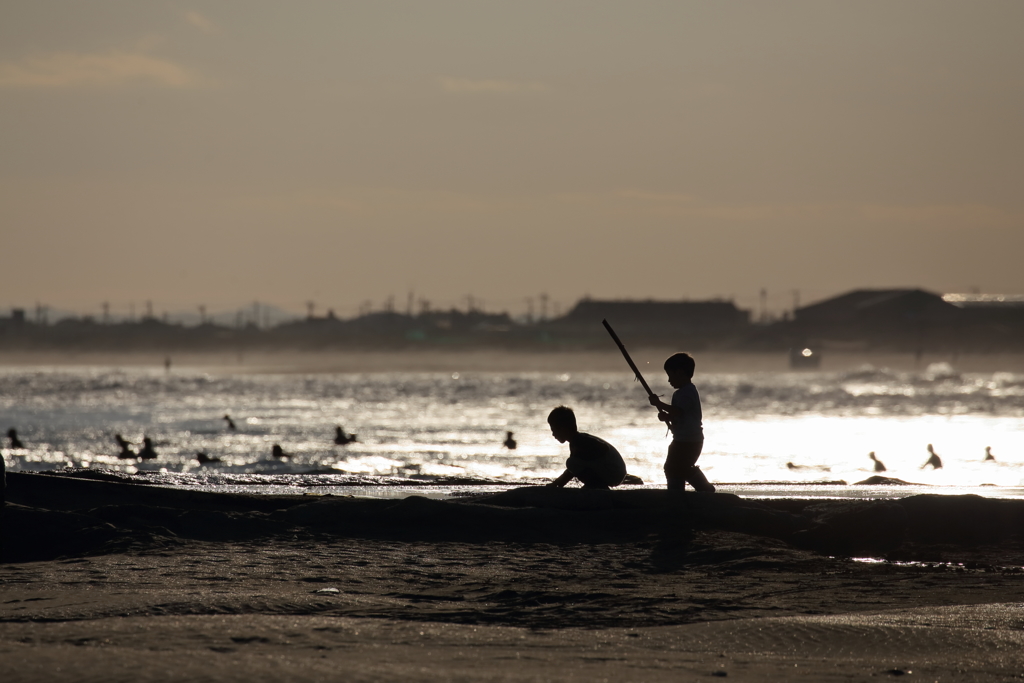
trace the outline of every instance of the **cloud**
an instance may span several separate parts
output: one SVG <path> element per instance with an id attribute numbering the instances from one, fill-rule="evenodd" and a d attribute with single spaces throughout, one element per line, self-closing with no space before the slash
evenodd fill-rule
<path id="1" fill-rule="evenodd" d="M 583 205 L 590 205 L 602 211 L 611 209 L 629 213 L 636 211 L 652 215 L 684 219 L 703 218 L 735 223 L 768 224 L 782 220 L 797 223 L 844 224 L 852 220 L 860 224 L 872 223 L 906 227 L 923 227 L 935 229 L 966 229 L 982 226 L 994 228 L 1018 228 L 1024 224 L 1024 213 L 1001 207 L 975 204 L 925 205 L 898 205 L 860 204 L 851 202 L 754 204 L 713 202 L 685 193 L 657 192 L 640 189 L 624 189 L 607 193 L 590 194 L 584 193 L 559 195 L 560 201 Z"/>
<path id="2" fill-rule="evenodd" d="M 327 216 L 367 219 L 373 217 L 392 216 L 417 217 L 442 216 L 448 218 L 459 216 L 507 215 L 522 210 L 531 204 L 530 198 L 437 190 L 417 190 L 387 187 L 352 186 L 333 188 L 309 188 L 297 191 L 264 191 L 257 194 L 241 193 L 224 200 L 234 210 L 250 211 L 262 215 L 274 214 L 285 218 Z"/>
<path id="3" fill-rule="evenodd" d="M 17 62 L 0 62 L 0 88 L 53 88 L 68 87 L 113 86 L 136 82 L 142 82 L 165 87 L 184 88 L 199 85 L 203 80 L 187 69 L 172 62 L 141 53 L 112 50 L 107 52 L 91 54 L 59 53 L 27 58 Z"/>
<path id="4" fill-rule="evenodd" d="M 185 20 L 190 24 L 206 34 L 214 34 L 218 32 L 218 27 L 206 17 L 195 10 L 190 10 L 185 15 Z"/>
<path id="5" fill-rule="evenodd" d="M 979 225 L 1008 228 L 1019 228 L 1024 222 L 1024 216 L 1019 212 L 1008 211 L 998 207 L 976 204 L 953 205 L 865 205 L 860 208 L 865 219 L 875 222 L 886 222 L 931 225 L 954 225 L 970 229 Z"/>
<path id="6" fill-rule="evenodd" d="M 489 93 L 506 94 L 536 92 L 540 92 L 548 90 L 547 86 L 541 83 L 494 80 L 478 80 L 443 77 L 439 80 L 444 91 L 454 93 Z"/>

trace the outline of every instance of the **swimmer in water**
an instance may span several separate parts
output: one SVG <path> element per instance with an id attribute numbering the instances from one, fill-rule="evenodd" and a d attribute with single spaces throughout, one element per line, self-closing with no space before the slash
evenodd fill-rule
<path id="1" fill-rule="evenodd" d="M 928 444 L 927 449 L 930 455 L 925 464 L 921 466 L 921 470 L 930 465 L 934 469 L 941 469 L 943 465 L 941 458 L 935 453 L 932 444 Z"/>
<path id="2" fill-rule="evenodd" d="M 273 444 L 272 449 L 272 455 L 274 458 L 278 458 L 291 457 L 283 449 L 279 444 Z"/>
<path id="3" fill-rule="evenodd" d="M 335 445 L 346 445 L 357 441 L 357 437 L 356 434 L 347 434 L 341 426 L 337 426 L 334 441 Z"/>
<path id="4" fill-rule="evenodd" d="M 504 447 L 510 450 L 513 450 L 517 448 L 517 443 L 513 436 L 513 431 L 507 431 L 506 433 L 507 435 L 505 440 L 503 443 Z"/>
<path id="5" fill-rule="evenodd" d="M 120 451 L 117 457 L 120 459 L 134 459 L 138 456 L 131 448 L 131 443 L 126 440 L 119 434 L 115 434 L 114 438 L 120 449 Z"/>
<path id="6" fill-rule="evenodd" d="M 234 422 L 228 414 L 225 414 L 223 418 L 226 422 L 228 430 L 232 431 L 236 431 L 236 426 Z"/>
<path id="7" fill-rule="evenodd" d="M 19 439 L 16 431 L 14 428 L 10 428 L 7 433 L 7 435 L 10 441 L 10 449 L 21 449 L 25 448 L 23 442 Z"/>
<path id="8" fill-rule="evenodd" d="M 885 472 L 887 468 L 881 461 L 877 459 L 874 451 L 870 452 L 868 457 L 874 462 L 874 472 Z"/>
<path id="9" fill-rule="evenodd" d="M 139 451 L 137 457 L 144 460 L 155 459 L 158 457 L 156 452 L 149 437 L 143 437 L 143 446 Z"/>

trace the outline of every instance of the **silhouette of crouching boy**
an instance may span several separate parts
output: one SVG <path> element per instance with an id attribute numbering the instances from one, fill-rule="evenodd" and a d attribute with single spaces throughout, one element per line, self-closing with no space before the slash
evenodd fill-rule
<path id="1" fill-rule="evenodd" d="M 570 455 L 566 462 L 566 471 L 548 486 L 563 487 L 573 479 L 578 479 L 587 489 L 606 489 L 620 485 L 626 476 L 626 468 L 622 457 L 612 445 L 602 439 L 578 430 L 575 415 L 571 407 L 559 406 L 552 410 L 547 418 L 553 437 L 561 443 L 569 443 Z"/>

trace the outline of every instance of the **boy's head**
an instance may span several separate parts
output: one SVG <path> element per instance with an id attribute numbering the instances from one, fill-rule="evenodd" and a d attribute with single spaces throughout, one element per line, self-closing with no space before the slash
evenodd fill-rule
<path id="1" fill-rule="evenodd" d="M 690 355 L 684 352 L 679 352 L 669 357 L 664 364 L 664 368 L 668 376 L 670 385 L 676 388 L 687 384 L 691 381 L 695 371 L 695 361 Z"/>
<path id="2" fill-rule="evenodd" d="M 553 409 L 549 414 L 547 418 L 553 437 L 561 443 L 563 443 L 578 432 L 575 414 L 571 408 L 564 406 L 560 406 Z"/>

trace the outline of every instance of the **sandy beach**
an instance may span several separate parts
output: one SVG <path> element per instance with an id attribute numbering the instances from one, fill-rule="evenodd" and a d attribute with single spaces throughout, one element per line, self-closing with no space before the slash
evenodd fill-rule
<path id="1" fill-rule="evenodd" d="M 697 680 L 725 676 L 734 680 L 857 680 L 913 673 L 913 680 L 967 681 L 1018 680 L 1024 667 L 1024 552 L 1022 503 L 965 496 L 915 496 L 895 503 L 784 500 L 768 505 L 723 494 L 672 495 L 656 490 L 609 492 L 529 487 L 490 496 L 443 501 L 415 497 L 396 501 L 330 496 L 262 496 L 202 493 L 37 474 L 9 474 L 0 577 L 0 671 L 6 680 Z"/>

